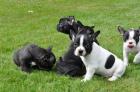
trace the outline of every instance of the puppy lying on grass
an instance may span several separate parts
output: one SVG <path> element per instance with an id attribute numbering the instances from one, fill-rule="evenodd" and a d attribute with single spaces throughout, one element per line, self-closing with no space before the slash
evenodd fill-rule
<path id="1" fill-rule="evenodd" d="M 19 67 L 21 67 L 21 70 L 29 73 L 34 68 L 41 70 L 51 70 L 56 61 L 56 59 L 52 51 L 50 50 L 53 48 L 49 48 L 45 49 L 37 46 L 38 45 L 31 44 L 29 45 L 28 45 L 16 51 L 13 56 L 13 60 L 15 64 Z"/>

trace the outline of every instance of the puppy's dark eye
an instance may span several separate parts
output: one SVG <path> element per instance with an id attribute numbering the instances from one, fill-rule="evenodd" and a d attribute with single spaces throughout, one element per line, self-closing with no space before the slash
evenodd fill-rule
<path id="1" fill-rule="evenodd" d="M 77 47 L 79 45 L 76 43 L 74 43 L 74 47 Z"/>
<path id="2" fill-rule="evenodd" d="M 87 49 L 90 45 L 91 44 L 86 44 L 85 48 L 86 47 Z"/>

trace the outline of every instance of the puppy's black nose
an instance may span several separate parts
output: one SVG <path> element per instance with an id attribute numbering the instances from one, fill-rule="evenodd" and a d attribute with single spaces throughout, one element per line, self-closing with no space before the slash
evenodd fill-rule
<path id="1" fill-rule="evenodd" d="M 79 50 L 79 54 L 82 54 L 83 52 L 83 50 Z"/>
<path id="2" fill-rule="evenodd" d="M 129 44 L 132 44 L 134 42 L 129 42 Z"/>

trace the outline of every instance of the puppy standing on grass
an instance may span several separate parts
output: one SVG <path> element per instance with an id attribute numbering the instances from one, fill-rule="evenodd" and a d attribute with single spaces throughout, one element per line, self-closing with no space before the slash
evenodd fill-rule
<path id="1" fill-rule="evenodd" d="M 86 81 L 91 79 L 93 77 L 94 73 L 96 73 L 107 77 L 111 77 L 107 80 L 111 81 L 114 81 L 123 75 L 125 71 L 126 67 L 124 63 L 123 63 L 121 59 L 120 59 L 115 55 L 107 50 L 103 48 L 96 43 L 95 44 L 94 38 L 95 40 L 98 35 L 99 35 L 100 31 L 98 31 L 92 34 L 90 34 L 84 33 L 87 31 L 83 28 L 79 28 L 79 33 L 76 35 L 72 30 L 71 33 L 72 37 L 75 48 L 74 53 L 76 56 L 80 56 L 80 57 L 85 65 L 86 69 L 86 73 L 84 79 L 81 81 Z"/>
<path id="2" fill-rule="evenodd" d="M 128 57 L 129 53 L 137 53 L 135 57 L 134 58 L 133 63 L 137 64 L 140 63 L 140 29 L 130 29 L 127 31 L 123 28 L 119 26 L 118 25 L 118 29 L 119 33 L 123 36 L 124 43 L 123 44 L 123 56 L 124 62 L 127 66 L 128 64 Z"/>

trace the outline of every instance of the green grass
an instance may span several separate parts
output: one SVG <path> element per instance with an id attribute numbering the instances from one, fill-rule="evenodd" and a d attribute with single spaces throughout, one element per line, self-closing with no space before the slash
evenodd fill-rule
<path id="1" fill-rule="evenodd" d="M 57 58 L 62 55 L 66 51 L 68 47 L 70 42 L 69 37 L 65 35 L 57 32 L 56 29 L 56 25 L 60 17 L 65 16 L 74 15 L 78 19 L 82 21 L 86 25 L 95 25 L 95 30 L 101 30 L 101 33 L 98 39 L 99 39 L 100 45 L 116 54 L 118 57 L 122 58 L 122 40 L 119 34 L 116 30 L 116 25 L 121 25 L 126 28 L 130 28 L 132 27 L 136 28 L 140 26 L 140 12 L 139 14 L 140 9 L 139 4 L 140 6 L 140 0 L 0 0 L 0 92 L 139 92 L 140 88 L 140 65 L 134 65 L 132 62 L 133 56 L 130 57 L 130 64 L 127 69 L 124 76 L 118 80 L 114 82 L 110 82 L 105 78 L 95 75 L 91 81 L 85 83 L 79 82 L 83 77 L 76 78 L 72 78 L 68 76 L 60 76 L 55 73 L 55 71 L 50 72 L 44 71 L 33 71 L 30 75 L 20 71 L 14 64 L 12 60 L 12 54 L 16 49 L 21 47 L 29 43 L 33 43 L 37 44 L 42 47 L 46 48 L 51 45 L 53 46 L 53 50 Z M 32 9 L 33 13 L 27 13 Z"/>

